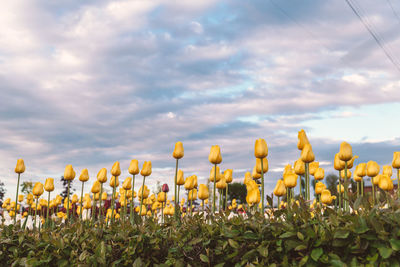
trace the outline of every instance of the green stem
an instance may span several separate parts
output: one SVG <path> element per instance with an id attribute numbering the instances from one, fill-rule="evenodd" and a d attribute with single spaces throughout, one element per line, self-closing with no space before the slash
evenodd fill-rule
<path id="1" fill-rule="evenodd" d="M 111 203 L 112 207 L 111 220 L 111 225 L 113 225 L 114 221 L 114 214 L 115 198 L 115 191 L 116 189 L 115 185 L 117 177 L 115 177 L 114 183 L 112 196 Z"/>
<path id="2" fill-rule="evenodd" d="M 48 202 L 47 211 L 46 222 L 46 226 L 48 226 L 49 222 L 49 216 L 50 202 L 50 192 L 48 192 Z"/>
<path id="3" fill-rule="evenodd" d="M 69 223 L 69 203 L 70 187 L 70 180 L 68 180 L 68 184 L 67 197 L 67 223 Z"/>
<path id="4" fill-rule="evenodd" d="M 134 191 L 135 179 L 135 175 L 133 175 L 132 184 L 132 192 L 131 196 L 130 211 L 130 219 L 132 222 L 133 218 L 133 214 L 134 200 Z"/>
<path id="5" fill-rule="evenodd" d="M 80 203 L 80 218 L 82 222 L 83 219 L 83 194 L 84 186 L 84 182 L 82 182 L 81 196 Z"/>
<path id="6" fill-rule="evenodd" d="M 261 163 L 261 181 L 262 185 L 261 183 L 262 190 L 261 195 L 262 193 L 261 197 L 262 201 L 261 211 L 263 215 L 265 210 L 264 207 L 265 207 L 264 202 L 264 177 L 263 164 L 263 160 L 262 158 L 260 159 Z"/>
<path id="7" fill-rule="evenodd" d="M 364 194 L 364 182 L 362 178 L 361 183 L 361 195 L 363 198 Z"/>
<path id="8" fill-rule="evenodd" d="M 103 221 L 102 216 L 102 199 L 103 187 L 103 183 L 101 183 L 100 191 L 99 200 L 100 204 L 99 211 L 100 224 L 102 228 Z"/>
<path id="9" fill-rule="evenodd" d="M 375 204 L 375 186 L 373 181 L 374 179 L 374 177 L 371 177 L 372 189 L 373 204 L 374 207 Z"/>
<path id="10" fill-rule="evenodd" d="M 215 211 L 215 207 L 216 193 L 216 181 L 217 183 L 216 178 L 217 168 L 217 164 L 214 164 L 214 179 L 213 194 L 213 207 L 212 211 L 214 215 Z"/>
<path id="11" fill-rule="evenodd" d="M 177 196 L 178 199 L 176 200 L 178 204 L 179 211 L 180 213 L 180 206 L 179 202 L 181 201 L 179 199 L 180 195 L 179 197 L 180 193 L 180 185 L 176 186 L 178 187 Z"/>
<path id="12" fill-rule="evenodd" d="M 177 202 L 178 204 L 177 193 L 179 196 L 179 192 L 177 192 L 177 181 L 178 165 L 178 159 L 176 159 L 175 177 L 174 180 L 174 190 L 175 188 L 174 196 L 175 212 L 175 216 L 173 217 L 177 218 L 178 214 L 178 207 Z"/>
<path id="13" fill-rule="evenodd" d="M 15 207 L 14 211 L 15 209 L 14 223 L 14 227 L 16 227 L 16 217 L 17 213 L 18 199 L 19 186 L 20 178 L 20 173 L 18 173 L 18 179 L 17 186 L 16 195 L 16 199 L 15 203 L 16 203 Z"/>
<path id="14" fill-rule="evenodd" d="M 146 176 L 143 176 L 142 189 L 141 195 L 140 210 L 139 216 L 141 216 L 142 212 L 143 199 L 144 199 L 143 197 L 144 193 L 145 177 Z"/>
<path id="15" fill-rule="evenodd" d="M 299 178 L 300 178 L 299 185 L 299 200 L 302 196 L 302 175 L 300 175 Z"/>
<path id="16" fill-rule="evenodd" d="M 34 225 L 34 229 L 36 229 L 36 221 L 37 213 L 38 201 L 38 197 L 36 197 L 36 205 L 35 210 Z"/>
<path id="17" fill-rule="evenodd" d="M 360 195 L 360 183 L 361 182 L 357 181 L 357 197 L 361 196 Z"/>
<path id="18" fill-rule="evenodd" d="M 309 201 L 310 199 L 310 190 L 309 186 L 310 188 L 309 177 L 309 163 L 305 163 L 305 171 L 306 187 L 306 200 Z"/>
<path id="19" fill-rule="evenodd" d="M 203 214 L 204 216 L 205 206 L 204 208 L 205 203 L 204 205 L 204 200 L 202 200 L 202 206 Z"/>
<path id="20" fill-rule="evenodd" d="M 277 197 L 278 200 L 277 205 L 277 209 L 279 210 L 280 201 L 280 197 L 278 195 Z"/>
<path id="21" fill-rule="evenodd" d="M 225 211 L 227 209 L 228 205 L 227 201 L 228 201 L 227 197 L 228 189 L 228 183 L 225 190 Z"/>
<path id="22" fill-rule="evenodd" d="M 193 208 L 192 210 L 193 195 L 193 190 L 195 189 L 190 190 L 192 191 L 191 195 L 190 206 L 190 214 L 192 217 L 192 212 Z"/>
<path id="23" fill-rule="evenodd" d="M 342 201 L 341 194 L 342 196 L 341 190 L 342 186 L 341 181 L 340 170 L 339 173 L 339 179 L 338 177 L 339 181 L 339 191 L 338 189 L 339 193 L 338 191 L 339 199 L 339 209 L 343 208 L 342 207 Z"/>
<path id="24" fill-rule="evenodd" d="M 94 203 L 92 207 L 92 215 L 91 213 L 92 217 L 92 221 L 94 224 L 95 220 L 96 210 L 97 202 L 95 198 L 95 194 L 93 194 L 93 197 Z"/>
<path id="25" fill-rule="evenodd" d="M 400 196 L 400 187 L 399 189 L 400 181 L 400 169 L 397 169 L 397 189 L 398 199 Z"/>
<path id="26" fill-rule="evenodd" d="M 345 161 L 344 178 L 345 182 L 344 180 L 344 189 L 345 205 L 345 210 L 346 212 L 349 211 L 349 206 L 348 191 L 348 187 L 347 189 L 348 184 L 347 169 L 348 168 L 347 165 L 347 161 Z"/>

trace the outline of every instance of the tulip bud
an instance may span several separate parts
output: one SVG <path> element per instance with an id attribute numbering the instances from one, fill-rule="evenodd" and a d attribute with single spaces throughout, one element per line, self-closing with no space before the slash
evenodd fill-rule
<path id="1" fill-rule="evenodd" d="M 52 192 L 54 189 L 54 179 L 52 178 L 47 178 L 45 182 L 44 189 L 48 192 Z"/>
<path id="2" fill-rule="evenodd" d="M 400 152 L 394 152 L 393 154 L 392 167 L 398 169 L 400 168 Z"/>
<path id="3" fill-rule="evenodd" d="M 157 195 L 157 200 L 158 202 L 162 202 L 162 203 L 166 201 L 166 193 L 164 192 L 159 192 Z"/>
<path id="4" fill-rule="evenodd" d="M 294 164 L 294 170 L 297 175 L 304 175 L 305 173 L 305 164 L 301 159 L 301 158 L 297 160 L 296 160 Z"/>
<path id="5" fill-rule="evenodd" d="M 169 191 L 169 189 L 168 184 L 165 183 L 164 185 L 163 183 L 162 190 L 164 193 L 168 193 Z"/>
<path id="6" fill-rule="evenodd" d="M 319 162 L 315 161 L 313 163 L 312 161 L 309 165 L 309 171 L 310 175 L 313 175 L 314 176 L 316 171 L 319 167 Z"/>
<path id="7" fill-rule="evenodd" d="M 326 189 L 326 185 L 321 182 L 317 182 L 315 186 L 315 193 L 319 195 L 320 193 L 321 195 L 322 191 Z"/>
<path id="8" fill-rule="evenodd" d="M 212 146 L 210 151 L 209 158 L 210 163 L 214 164 L 218 164 L 222 162 L 222 158 L 220 150 L 220 147 L 217 145 L 213 145 L 215 146 Z"/>
<path id="9" fill-rule="evenodd" d="M 100 193 L 99 192 L 94 194 L 94 198 L 96 201 L 100 199 Z"/>
<path id="10" fill-rule="evenodd" d="M 308 163 L 313 162 L 315 160 L 315 156 L 312 150 L 312 146 L 309 144 L 305 144 L 303 149 L 301 153 L 301 158 L 303 162 Z"/>
<path id="11" fill-rule="evenodd" d="M 248 193 L 246 199 L 250 206 L 251 205 L 257 204 L 259 203 L 261 199 L 260 195 L 260 191 L 257 187 L 256 189 L 252 190 L 249 192 Z"/>
<path id="12" fill-rule="evenodd" d="M 365 163 L 361 163 L 357 165 L 354 173 L 354 176 L 357 176 L 362 178 L 362 177 L 366 176 L 366 168 L 367 164 Z"/>
<path id="13" fill-rule="evenodd" d="M 74 179 L 76 174 L 74 170 L 73 169 L 72 165 L 68 165 L 65 167 L 64 178 L 64 179 L 68 181 L 69 179 L 69 181 Z"/>
<path id="14" fill-rule="evenodd" d="M 261 173 L 261 161 L 262 159 L 263 167 L 263 173 L 267 173 L 268 171 L 268 161 L 266 157 L 262 158 L 263 159 L 259 158 L 256 158 L 256 169 L 257 173 Z"/>
<path id="15" fill-rule="evenodd" d="M 101 196 L 101 198 L 103 201 L 107 200 L 108 196 L 106 192 L 103 192 Z"/>
<path id="16" fill-rule="evenodd" d="M 126 178 L 123 183 L 122 187 L 126 190 L 130 190 L 132 187 L 132 179 L 130 176 Z"/>
<path id="17" fill-rule="evenodd" d="M 299 150 L 303 150 L 304 146 L 307 144 L 309 144 L 309 141 L 306 134 L 304 130 L 302 128 L 302 130 L 298 132 L 298 142 L 297 146 Z"/>
<path id="18" fill-rule="evenodd" d="M 114 176 L 112 176 L 110 180 L 110 186 L 113 187 L 118 187 L 119 185 L 119 181 L 118 177 Z"/>
<path id="19" fill-rule="evenodd" d="M 251 181 L 253 180 L 250 172 L 246 172 L 245 174 L 244 183 L 245 185 Z"/>
<path id="20" fill-rule="evenodd" d="M 372 179 L 372 184 L 377 186 L 379 185 L 379 181 L 383 175 L 381 174 L 376 175 L 378 176 L 372 177 L 371 181 Z"/>
<path id="21" fill-rule="evenodd" d="M 184 184 L 184 188 L 187 190 L 190 190 L 194 188 L 194 177 L 192 176 L 188 176 L 190 177 L 187 177 Z"/>
<path id="22" fill-rule="evenodd" d="M 216 180 L 217 182 L 221 179 L 222 175 L 220 173 L 220 169 L 217 165 L 216 168 L 216 179 L 214 179 L 215 173 L 215 166 L 213 166 L 210 172 L 210 182 L 214 182 Z"/>
<path id="23" fill-rule="evenodd" d="M 134 159 L 133 161 L 132 159 L 128 170 L 131 175 L 137 175 L 139 173 L 138 160 Z"/>
<path id="24" fill-rule="evenodd" d="M 347 162 L 347 168 L 351 169 L 353 166 L 355 158 L 356 159 L 360 157 L 356 156 L 358 155 L 354 156 Z"/>
<path id="25" fill-rule="evenodd" d="M 225 177 L 222 177 L 216 184 L 216 188 L 221 189 L 225 189 L 227 185 L 226 180 L 225 182 Z"/>
<path id="26" fill-rule="evenodd" d="M 392 166 L 388 165 L 385 165 L 381 168 L 383 168 L 382 173 L 382 174 L 387 175 L 390 179 L 392 175 Z"/>
<path id="27" fill-rule="evenodd" d="M 292 188 L 296 187 L 297 183 L 297 175 L 294 173 L 289 173 L 285 175 L 284 174 L 283 179 L 284 183 L 286 188 Z"/>
<path id="28" fill-rule="evenodd" d="M 376 163 L 378 162 L 373 161 L 369 161 L 367 164 L 366 169 L 367 167 L 367 176 L 372 177 L 374 177 L 378 175 L 380 170 L 380 166 Z"/>
<path id="29" fill-rule="evenodd" d="M 352 149 L 351 145 L 346 142 L 342 142 L 340 146 L 340 150 L 338 154 L 339 154 L 339 159 L 346 162 L 352 159 Z"/>
<path id="30" fill-rule="evenodd" d="M 147 176 L 151 175 L 152 171 L 152 166 L 151 161 L 145 161 L 143 164 L 141 172 L 141 175 L 146 177 Z"/>
<path id="31" fill-rule="evenodd" d="M 332 203 L 332 199 L 333 199 L 331 195 L 331 193 L 328 189 L 324 189 L 321 193 L 321 202 L 324 204 L 328 205 Z"/>
<path id="32" fill-rule="evenodd" d="M 381 190 L 389 191 L 393 189 L 393 183 L 389 176 L 384 174 L 383 175 L 379 175 L 378 183 L 379 188 L 383 189 Z M 375 180 L 374 183 L 375 185 Z"/>
<path id="33" fill-rule="evenodd" d="M 177 185 L 183 185 L 185 182 L 184 176 L 184 172 L 182 170 L 178 170 L 177 177 Z"/>
<path id="34" fill-rule="evenodd" d="M 107 180 L 107 170 L 106 168 L 102 168 L 98 173 L 97 176 L 97 180 L 101 183 L 105 183 Z"/>
<path id="35" fill-rule="evenodd" d="M 118 177 L 121 173 L 120 164 L 117 160 L 113 165 L 111 171 L 112 176 Z"/>
<path id="36" fill-rule="evenodd" d="M 353 176 L 354 181 L 359 182 L 363 181 L 362 180 L 362 177 L 358 176 L 355 172 Z"/>
<path id="37" fill-rule="evenodd" d="M 16 173 L 20 174 L 25 172 L 25 167 L 24 160 L 22 159 L 18 159 L 17 162 L 15 169 L 15 173 Z"/>
<path id="38" fill-rule="evenodd" d="M 345 170 L 341 170 L 343 171 L 340 171 L 340 177 L 343 179 L 345 179 Z M 351 177 L 351 172 L 348 168 L 347 170 L 347 179 L 350 179 Z"/>
<path id="39" fill-rule="evenodd" d="M 339 154 L 338 152 L 337 154 L 335 154 L 334 162 L 334 166 L 335 170 L 341 171 L 342 170 L 345 168 L 345 162 L 341 160 L 340 161 Z"/>
<path id="40" fill-rule="evenodd" d="M 317 168 L 314 174 L 315 181 L 316 180 L 322 180 L 324 177 L 324 169 L 322 168 Z"/>
<path id="41" fill-rule="evenodd" d="M 280 179 L 278 180 L 273 192 L 275 196 L 280 197 L 285 195 L 286 193 L 286 188 L 284 183 L 283 180 Z"/>
<path id="42" fill-rule="evenodd" d="M 97 179 L 93 184 L 92 189 L 91 187 L 91 192 L 95 194 L 95 193 L 99 193 L 100 191 L 101 184 L 100 183 Z"/>
<path id="43" fill-rule="evenodd" d="M 198 195 L 199 199 L 204 200 L 209 198 L 209 191 L 208 187 L 204 184 L 200 184 L 199 187 Z"/>
<path id="44" fill-rule="evenodd" d="M 34 196 L 38 197 L 42 195 L 44 191 L 43 184 L 39 182 L 36 182 L 34 186 L 32 192 Z"/>
<path id="45" fill-rule="evenodd" d="M 254 154 L 256 158 L 263 158 L 267 157 L 268 153 L 268 149 L 267 144 L 265 140 L 260 138 L 256 140 L 255 145 Z M 261 168 L 260 171 L 261 173 Z"/>
<path id="46" fill-rule="evenodd" d="M 223 175 L 224 175 L 226 183 L 228 183 L 228 184 L 232 182 L 233 178 L 232 177 L 233 171 L 232 169 L 229 169 L 225 170 Z"/>
<path id="47" fill-rule="evenodd" d="M 197 190 L 195 189 L 193 189 L 189 191 L 188 194 L 188 201 L 195 201 L 197 198 Z"/>
<path id="48" fill-rule="evenodd" d="M 147 187 L 148 186 L 144 185 L 143 194 L 143 199 L 147 199 L 149 195 L 150 191 Z M 142 198 L 142 187 L 140 187 L 138 193 L 138 197 L 141 198 Z"/>
<path id="49" fill-rule="evenodd" d="M 74 204 L 78 202 L 78 196 L 75 194 L 73 195 L 71 200 L 72 204 Z"/>
<path id="50" fill-rule="evenodd" d="M 83 169 L 79 177 L 79 179 L 81 182 L 85 182 L 89 180 L 89 176 L 88 171 L 87 169 Z"/>
<path id="51" fill-rule="evenodd" d="M 183 157 L 184 155 L 184 150 L 182 142 L 178 141 L 175 145 L 174 151 L 173 152 L 173 156 L 175 159 L 179 159 Z"/>
<path id="52" fill-rule="evenodd" d="M 253 167 L 252 175 L 253 179 L 254 179 L 256 180 L 261 178 L 261 174 L 257 172 L 256 166 Z"/>
<path id="53" fill-rule="evenodd" d="M 18 202 L 23 202 L 24 198 L 24 195 L 18 195 Z"/>

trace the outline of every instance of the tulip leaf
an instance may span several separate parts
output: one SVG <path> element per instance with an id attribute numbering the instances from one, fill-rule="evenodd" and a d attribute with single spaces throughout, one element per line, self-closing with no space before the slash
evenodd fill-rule
<path id="1" fill-rule="evenodd" d="M 378 249 L 379 253 L 382 257 L 382 258 L 386 259 L 389 258 L 393 251 L 391 248 L 385 247 L 379 247 Z"/>
<path id="2" fill-rule="evenodd" d="M 200 260 L 206 263 L 209 263 L 209 259 L 206 255 L 202 254 L 200 254 Z"/>
<path id="3" fill-rule="evenodd" d="M 311 257 L 314 261 L 318 261 L 318 260 L 323 253 L 323 249 L 320 247 L 318 248 L 313 249 L 311 253 Z"/>
<path id="4" fill-rule="evenodd" d="M 345 239 L 346 238 L 349 236 L 350 232 L 346 230 L 339 230 L 335 232 L 334 237 L 335 238 Z"/>
<path id="5" fill-rule="evenodd" d="M 398 251 L 400 250 L 400 240 L 396 239 L 393 239 L 393 238 L 389 240 L 390 243 L 393 250 Z"/>
<path id="6" fill-rule="evenodd" d="M 308 260 L 309 256 L 308 255 L 304 256 L 301 260 L 300 259 L 299 266 L 302 266 L 306 264 Z"/>
<path id="7" fill-rule="evenodd" d="M 297 235 L 297 233 L 293 232 L 287 232 L 283 233 L 283 234 L 278 237 L 280 238 L 287 238 Z"/>
<path id="8" fill-rule="evenodd" d="M 262 257 L 267 258 L 268 256 L 268 249 L 267 247 L 263 247 L 261 246 L 257 249 L 258 251 Z"/>
<path id="9" fill-rule="evenodd" d="M 297 232 L 297 236 L 299 239 L 303 241 L 304 240 L 304 236 L 301 232 Z"/>
<path id="10" fill-rule="evenodd" d="M 238 248 L 239 246 L 239 244 L 235 241 L 232 239 L 228 239 L 229 245 L 234 248 Z"/>
<path id="11" fill-rule="evenodd" d="M 295 251 L 299 251 L 307 249 L 307 246 L 303 244 L 299 245 L 295 248 Z"/>

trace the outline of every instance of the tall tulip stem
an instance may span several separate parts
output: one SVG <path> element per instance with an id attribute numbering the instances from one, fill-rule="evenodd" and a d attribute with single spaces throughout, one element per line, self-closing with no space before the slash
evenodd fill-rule
<path id="1" fill-rule="evenodd" d="M 174 191 L 175 189 L 174 196 L 175 212 L 175 217 L 179 216 L 178 215 L 178 201 L 177 196 L 179 199 L 178 194 L 179 196 L 179 191 L 177 191 L 177 186 L 178 188 L 177 181 L 178 165 L 178 159 L 176 159 L 175 177 L 174 180 Z"/>
<path id="2" fill-rule="evenodd" d="M 302 196 L 302 175 L 300 175 L 299 178 L 300 182 L 299 180 L 299 200 Z"/>
<path id="3" fill-rule="evenodd" d="M 101 183 L 100 190 L 99 200 L 100 204 L 99 211 L 100 225 L 102 226 L 103 221 L 102 218 L 102 197 L 103 187 L 103 183 Z"/>
<path id="4" fill-rule="evenodd" d="M 361 196 L 364 196 L 364 182 L 362 178 L 361 183 Z"/>
<path id="5" fill-rule="evenodd" d="M 262 193 L 261 197 L 262 203 L 261 209 L 263 215 L 265 210 L 264 207 L 265 207 L 264 202 L 264 177 L 263 164 L 263 160 L 262 158 L 260 159 L 261 165 L 261 184 L 262 190 L 261 195 Z"/>
<path id="6" fill-rule="evenodd" d="M 372 189 L 373 204 L 374 207 L 375 204 L 375 188 L 374 181 L 374 177 L 371 177 Z"/>
<path id="7" fill-rule="evenodd" d="M 35 210 L 34 225 L 34 229 L 36 229 L 37 212 L 38 202 L 38 197 L 36 197 L 36 203 Z"/>
<path id="8" fill-rule="evenodd" d="M 344 192 L 345 204 L 345 208 L 344 206 L 345 211 L 349 211 L 349 206 L 348 191 L 348 187 L 347 189 L 348 184 L 347 169 L 348 168 L 347 165 L 347 161 L 345 161 L 344 178 Z"/>
<path id="9" fill-rule="evenodd" d="M 213 207 L 212 211 L 214 215 L 215 211 L 215 207 L 216 193 L 216 184 L 217 180 L 216 182 L 217 174 L 217 164 L 214 164 L 214 178 L 213 193 Z"/>
<path id="10" fill-rule="evenodd" d="M 69 203 L 70 187 L 70 180 L 68 180 L 68 184 L 67 197 L 67 223 L 69 223 Z"/>
<path id="11" fill-rule="evenodd" d="M 92 217 L 92 221 L 94 224 L 95 220 L 96 210 L 97 206 L 96 208 L 97 205 L 95 197 L 95 194 L 93 194 L 93 200 L 94 202 L 92 208 L 92 215 L 91 213 Z"/>
<path id="12" fill-rule="evenodd" d="M 180 193 L 180 185 L 178 185 L 177 188 L 178 188 L 177 195 L 177 200 L 176 200 L 178 204 L 178 210 L 180 211 L 179 203 L 179 199 L 180 195 L 179 197 Z"/>
<path id="13" fill-rule="evenodd" d="M 193 190 L 195 189 L 190 190 L 192 191 L 191 195 L 190 204 L 190 214 L 192 217 L 192 208 L 193 194 Z"/>
<path id="14" fill-rule="evenodd" d="M 357 197 L 361 196 L 360 195 L 360 183 L 361 182 L 357 181 Z"/>
<path id="15" fill-rule="evenodd" d="M 339 199 L 339 209 L 343 208 L 342 207 L 342 192 L 341 194 L 342 188 L 341 190 L 342 186 L 341 181 L 340 170 L 339 173 L 339 178 L 338 176 L 339 184 L 339 191 L 338 189 L 339 193 L 338 191 Z"/>
<path id="16" fill-rule="evenodd" d="M 135 175 L 133 175 L 132 182 L 132 192 L 131 196 L 130 211 L 130 219 L 132 222 L 133 218 L 133 214 L 134 198 L 134 191 L 135 179 Z"/>
<path id="17" fill-rule="evenodd" d="M 115 198 L 115 191 L 116 189 L 115 184 L 117 177 L 116 177 L 114 181 L 113 191 L 112 195 L 111 204 L 112 206 L 111 221 L 112 226 L 114 222 L 114 214 Z"/>
<path id="18" fill-rule="evenodd" d="M 400 169 L 397 169 L 397 189 L 398 199 L 400 196 L 400 187 L 399 189 L 400 181 Z"/>
<path id="19" fill-rule="evenodd" d="M 306 200 L 309 201 L 310 199 L 310 189 L 309 172 L 309 163 L 305 163 L 305 174 L 306 186 L 305 190 L 306 194 Z"/>
<path id="20" fill-rule="evenodd" d="M 277 209 L 279 210 L 280 201 L 280 197 L 278 195 L 277 197 L 278 201 L 277 202 Z"/>
<path id="21" fill-rule="evenodd" d="M 145 180 L 145 176 L 143 176 L 142 188 L 141 197 L 140 207 L 140 211 L 139 215 L 141 216 L 142 212 L 142 208 L 143 202 L 144 196 L 143 198 L 144 194 L 144 190 Z"/>
<path id="22" fill-rule="evenodd" d="M 202 200 L 202 208 L 203 214 L 204 216 L 205 206 L 204 208 L 205 203 L 204 205 L 204 200 Z"/>
<path id="23" fill-rule="evenodd" d="M 225 208 L 226 210 L 228 206 L 228 202 L 226 201 L 228 201 L 227 197 L 228 189 L 228 183 L 225 190 Z"/>
<path id="24" fill-rule="evenodd" d="M 49 222 L 49 217 L 50 203 L 50 190 L 48 193 L 48 202 L 47 211 L 46 222 L 46 226 L 48 226 Z"/>
<path id="25" fill-rule="evenodd" d="M 17 213 L 18 199 L 19 186 L 20 178 L 20 173 L 18 173 L 17 189 L 16 192 L 16 199 L 15 203 L 16 203 L 15 207 L 14 211 L 15 209 L 14 222 L 14 228 L 16 225 L 16 217 Z"/>
<path id="26" fill-rule="evenodd" d="M 82 222 L 83 219 L 83 194 L 84 186 L 84 182 L 82 182 L 81 194 L 80 205 L 80 218 Z"/>

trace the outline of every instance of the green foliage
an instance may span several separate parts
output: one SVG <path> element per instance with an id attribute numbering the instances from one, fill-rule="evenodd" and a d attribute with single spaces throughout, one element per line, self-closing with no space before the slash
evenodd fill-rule
<path id="1" fill-rule="evenodd" d="M 21 193 L 27 195 L 27 194 L 32 193 L 33 186 L 33 182 L 27 181 L 25 181 L 20 184 L 21 189 Z"/>
<path id="2" fill-rule="evenodd" d="M 228 184 L 228 198 L 230 202 L 231 200 L 235 198 L 239 203 L 246 203 L 246 198 L 247 192 L 246 187 L 244 184 L 240 183 L 230 183 L 232 184 Z"/>
<path id="3" fill-rule="evenodd" d="M 177 222 L 171 218 L 167 219 L 163 226 L 148 218 L 143 222 L 139 219 L 136 223 L 118 223 L 113 227 L 102 229 L 78 222 L 70 225 L 58 225 L 49 229 L 44 229 L 39 233 L 26 230 L 16 229 L 11 226 L 0 226 L 0 263 L 9 266 L 56 266 L 117 266 L 121 265 L 146 266 L 183 266 L 189 263 L 194 266 L 240 266 L 251 265 L 268 266 L 277 265 L 322 266 L 358 266 L 362 265 L 379 266 L 400 266 L 400 209 L 385 209 L 369 208 L 368 200 L 359 198 L 354 204 L 354 208 L 358 210 L 358 214 L 341 214 L 330 207 L 322 211 L 318 208 L 312 217 L 307 204 L 302 201 L 299 208 L 295 204 L 291 211 L 275 209 L 274 216 L 268 219 L 257 213 L 251 213 L 247 219 L 239 216 L 228 219 L 226 214 L 205 218 L 199 213 L 192 217 L 188 216 Z"/>

